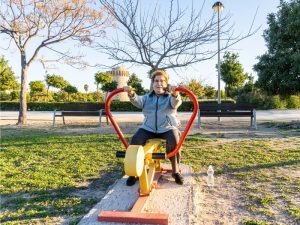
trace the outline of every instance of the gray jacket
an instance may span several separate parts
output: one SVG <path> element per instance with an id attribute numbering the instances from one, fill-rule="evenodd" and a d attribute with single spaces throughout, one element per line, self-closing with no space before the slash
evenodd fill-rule
<path id="1" fill-rule="evenodd" d="M 152 92 L 142 96 L 135 94 L 130 98 L 131 103 L 138 108 L 142 109 L 144 116 L 144 121 L 141 127 L 146 130 L 155 133 L 163 133 L 176 128 L 181 124 L 177 118 L 177 108 L 181 105 L 182 101 L 180 95 L 174 97 L 170 94 L 164 94 L 159 96 L 155 95 L 154 90 Z"/>

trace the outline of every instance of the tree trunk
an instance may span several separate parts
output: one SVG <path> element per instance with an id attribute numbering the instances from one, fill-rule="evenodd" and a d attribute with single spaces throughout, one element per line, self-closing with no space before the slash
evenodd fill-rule
<path id="1" fill-rule="evenodd" d="M 47 102 L 49 102 L 49 90 L 50 86 L 48 86 L 47 89 Z"/>
<path id="2" fill-rule="evenodd" d="M 26 57 L 25 52 L 21 52 L 21 83 L 20 100 L 20 104 L 18 121 L 17 125 L 25 125 L 27 122 L 27 109 L 26 88 L 27 74 L 28 70 L 28 66 L 26 62 Z"/>

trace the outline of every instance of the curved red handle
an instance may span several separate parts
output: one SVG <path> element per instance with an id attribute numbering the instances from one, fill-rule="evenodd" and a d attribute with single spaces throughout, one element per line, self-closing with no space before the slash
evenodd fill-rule
<path id="1" fill-rule="evenodd" d="M 189 130 L 191 127 L 198 112 L 198 102 L 196 96 L 190 91 L 182 87 L 177 87 L 175 90 L 186 94 L 189 95 L 193 102 L 194 106 L 193 114 L 192 115 L 185 129 L 180 138 L 179 142 L 176 147 L 171 153 L 167 154 L 167 158 L 170 158 L 176 155 L 180 149 L 187 135 Z M 105 110 L 107 115 L 125 147 L 127 149 L 129 145 L 126 140 L 123 134 L 118 125 L 114 120 L 110 111 L 110 102 L 113 96 L 119 93 L 124 91 L 124 88 L 118 88 L 110 93 L 110 94 L 107 98 L 105 104 Z"/>
<path id="2" fill-rule="evenodd" d="M 188 133 L 188 132 L 192 125 L 196 116 L 197 116 L 198 110 L 198 102 L 196 96 L 190 91 L 182 87 L 178 87 L 174 90 L 181 92 L 185 93 L 185 94 L 189 95 L 189 96 L 193 102 L 194 106 L 193 114 L 192 115 L 182 134 L 178 144 L 177 145 L 175 149 L 171 152 L 167 154 L 167 158 L 170 158 L 176 155 L 180 149 Z"/>
<path id="3" fill-rule="evenodd" d="M 126 149 L 127 149 L 129 145 L 124 136 L 118 125 L 114 120 L 110 111 L 110 102 L 113 96 L 119 93 L 124 91 L 124 88 L 118 88 L 110 93 L 106 100 L 105 104 L 105 108 L 106 114 L 109 118 L 112 124 L 120 138 Z"/>

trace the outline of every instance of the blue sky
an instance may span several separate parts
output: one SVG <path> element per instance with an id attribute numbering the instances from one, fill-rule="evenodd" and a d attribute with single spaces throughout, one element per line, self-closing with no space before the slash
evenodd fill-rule
<path id="1" fill-rule="evenodd" d="M 251 24 L 256 11 L 257 11 L 254 27 L 262 26 L 257 33 L 233 46 L 228 50 L 239 54 L 239 60 L 245 71 L 256 75 L 252 68 L 257 61 L 256 57 L 266 52 L 265 42 L 262 36 L 264 30 L 268 27 L 266 18 L 269 13 L 277 12 L 277 8 L 279 5 L 279 0 L 221 0 L 225 7 L 222 14 L 231 14 L 231 21 L 234 25 L 235 34 L 246 34 Z M 196 79 L 201 81 L 205 84 L 213 86 L 217 89 L 217 72 L 215 68 L 217 61 L 217 56 L 208 61 L 202 62 L 186 68 L 180 69 L 175 72 L 171 70 L 168 71 L 170 75 L 170 82 L 175 85 L 184 79 Z M 93 91 L 97 88 L 94 82 L 94 74 L 98 71 L 106 71 L 98 68 L 88 68 L 84 70 L 78 70 L 66 65 L 57 64 L 55 68 L 47 71 L 51 74 L 58 74 L 62 76 L 71 84 L 77 87 L 82 92 L 84 84 L 89 84 L 89 91 Z M 10 50 L 4 50 L 8 43 L 0 38 L 0 55 L 4 55 L 18 78 L 20 75 L 20 56 L 16 47 L 12 44 Z M 44 80 L 45 71 L 39 62 L 35 62 L 29 67 L 28 83 L 33 80 Z M 129 69 L 129 73 L 136 73 L 139 78 L 143 80 L 143 86 L 149 88 L 150 81 L 147 76 L 148 67 L 124 65 Z M 98 53 L 92 50 L 85 49 L 84 53 L 86 56 L 85 60 L 94 62 L 98 62 L 108 64 L 116 63 L 108 60 L 106 55 Z M 212 6 L 216 1 L 206 0 L 204 6 L 205 14 L 211 15 L 213 13 Z M 190 3 L 192 0 L 185 0 L 184 3 Z M 223 82 L 220 87 L 224 87 Z M 223 53 L 220 54 L 222 59 Z M 215 46 L 217 49 L 217 42 Z"/>

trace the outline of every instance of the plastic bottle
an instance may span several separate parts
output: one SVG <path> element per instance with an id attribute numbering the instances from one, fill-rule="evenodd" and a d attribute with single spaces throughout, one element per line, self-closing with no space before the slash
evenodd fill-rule
<path id="1" fill-rule="evenodd" d="M 210 186 L 214 186 L 214 170 L 211 164 L 208 168 L 207 173 L 208 177 L 207 175 L 207 185 Z"/>

